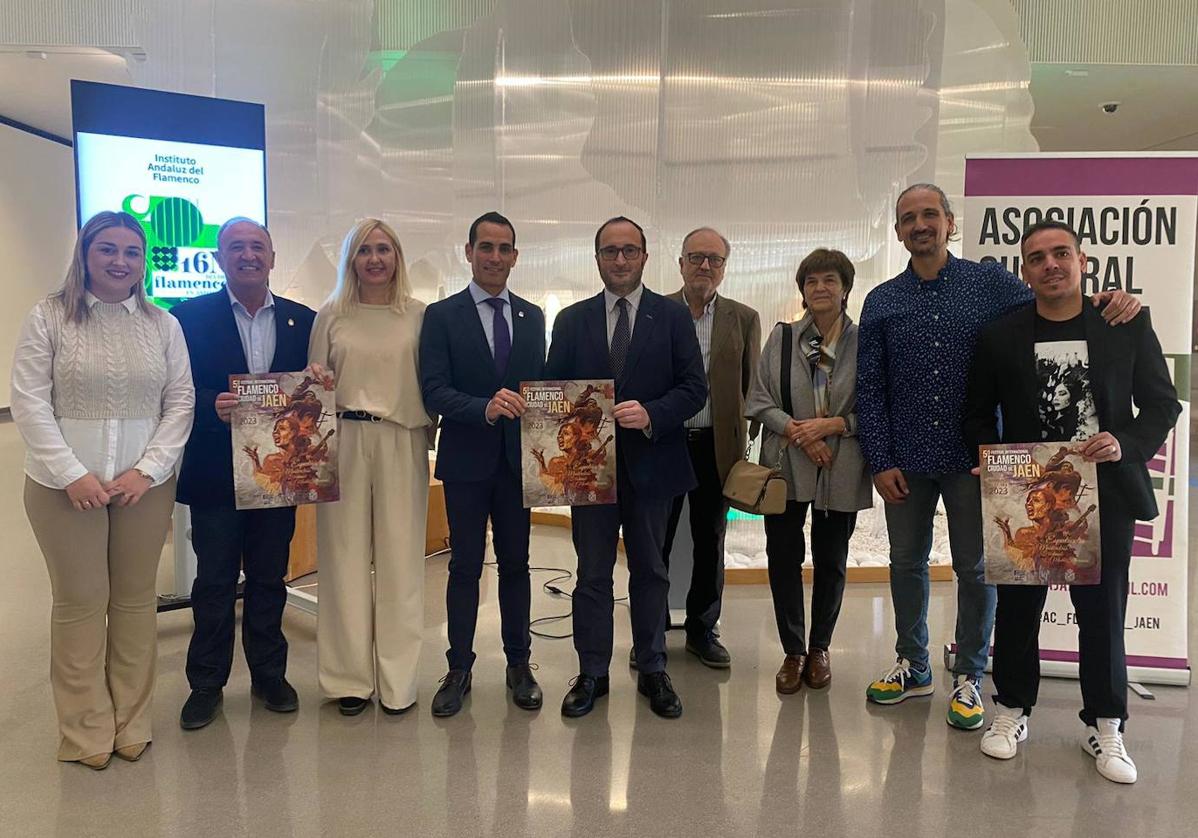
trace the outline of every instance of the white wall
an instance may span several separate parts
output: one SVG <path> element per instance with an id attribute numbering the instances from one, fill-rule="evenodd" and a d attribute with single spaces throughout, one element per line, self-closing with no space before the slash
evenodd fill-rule
<path id="1" fill-rule="evenodd" d="M 0 407 L 9 407 L 12 354 L 22 320 L 36 301 L 60 286 L 74 244 L 76 229 L 74 198 L 73 156 L 70 148 L 0 124 L 0 268 L 4 303 L 0 308 Z"/>

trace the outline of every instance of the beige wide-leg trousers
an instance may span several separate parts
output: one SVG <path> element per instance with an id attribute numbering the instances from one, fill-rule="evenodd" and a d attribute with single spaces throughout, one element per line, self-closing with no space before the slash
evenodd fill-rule
<path id="1" fill-rule="evenodd" d="M 174 477 L 147 492 L 136 505 L 108 507 L 84 511 L 75 511 L 65 491 L 51 489 L 25 478 L 24 499 L 27 515 L 46 562 L 52 586 L 51 657 L 51 682 L 60 728 L 59 760 L 72 761 L 110 752 L 117 748 L 151 740 L 151 707 L 156 667 L 157 629 L 156 574 L 175 499 Z"/>
<path id="2" fill-rule="evenodd" d="M 366 422 L 342 419 L 338 424 L 340 500 L 317 507 L 318 585 L 318 682 L 323 695 L 329 699 L 378 696 L 383 705 L 396 709 L 405 708 L 416 702 L 418 665 L 423 626 L 424 551 L 428 492 L 428 444 L 425 429 L 409 429 L 390 422 Z"/>

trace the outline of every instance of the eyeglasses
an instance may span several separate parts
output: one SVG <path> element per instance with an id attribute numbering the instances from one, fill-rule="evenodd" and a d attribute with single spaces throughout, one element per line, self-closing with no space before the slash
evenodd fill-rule
<path id="1" fill-rule="evenodd" d="M 622 247 L 610 246 L 601 248 L 597 251 L 599 256 L 605 261 L 615 261 L 618 255 L 623 254 L 626 261 L 631 261 L 638 258 L 644 251 L 641 247 L 633 245 L 627 245 Z"/>
<path id="2" fill-rule="evenodd" d="M 706 260 L 712 269 L 719 269 L 726 263 L 726 258 L 716 254 L 696 252 L 685 253 L 686 260 L 692 265 L 697 266 L 701 266 Z"/>

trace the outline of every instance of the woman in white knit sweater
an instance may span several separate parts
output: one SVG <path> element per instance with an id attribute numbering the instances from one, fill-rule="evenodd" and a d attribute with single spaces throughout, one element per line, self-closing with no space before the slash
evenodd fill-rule
<path id="1" fill-rule="evenodd" d="M 59 761 L 76 761 L 96 770 L 107 766 L 113 754 L 132 762 L 140 757 L 149 743 L 156 653 L 156 571 L 174 503 L 175 467 L 190 432 L 194 409 L 194 395 L 186 346 L 178 321 L 145 299 L 145 235 L 136 219 L 126 213 L 102 212 L 84 224 L 62 289 L 36 304 L 23 323 L 13 362 L 10 411 L 26 445 L 24 501 L 28 517 L 47 564 L 52 585 L 51 682 L 60 727 Z"/>
<path id="2" fill-rule="evenodd" d="M 400 714 L 415 703 L 418 659 L 422 640 L 425 530 L 428 490 L 428 433 L 434 423 L 424 410 L 418 371 L 418 346 L 425 305 L 412 297 L 400 243 L 393 229 L 378 219 L 365 219 L 349 230 L 343 245 L 336 288 L 317 315 L 311 335 L 309 360 L 331 370 L 335 378 L 338 417 L 340 501 L 317 506 L 317 528 L 320 604 L 318 623 L 318 679 L 324 697 L 338 700 L 341 713 L 354 716 L 366 709 L 375 694 L 386 713 Z"/>

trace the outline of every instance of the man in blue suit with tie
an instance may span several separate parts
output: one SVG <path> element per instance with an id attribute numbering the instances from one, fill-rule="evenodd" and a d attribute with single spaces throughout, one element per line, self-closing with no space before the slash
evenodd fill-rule
<path id="1" fill-rule="evenodd" d="M 541 379 L 545 355 L 545 320 L 540 308 L 508 291 L 507 280 L 518 256 L 512 223 L 498 212 L 488 212 L 472 222 L 465 251 L 474 278 L 464 291 L 427 307 L 421 333 L 420 356 L 422 388 L 426 409 L 442 417 L 435 476 L 443 482 L 452 553 L 446 597 L 449 648 L 447 655 L 449 670 L 432 702 L 432 714 L 443 718 L 458 713 L 471 686 L 474 641 L 488 517 L 491 522 L 498 569 L 502 643 L 507 661 L 506 682 L 516 706 L 533 711 L 542 705 L 542 693 L 530 667 L 529 511 L 523 507 L 519 418 L 527 406 L 518 391 L 520 381 Z"/>
<path id="2" fill-rule="evenodd" d="M 616 387 L 617 503 L 572 508 L 573 541 L 578 558 L 578 579 L 573 598 L 573 632 L 581 670 L 562 704 L 562 715 L 580 717 L 592 711 L 596 699 L 608 693 L 613 637 L 613 571 L 621 526 L 630 576 L 629 591 L 633 640 L 638 666 L 638 691 L 649 699 L 653 712 L 669 719 L 682 715 L 682 705 L 665 670 L 669 580 L 662 553 L 673 499 L 697 486 L 688 455 L 683 423 L 702 408 L 707 398 L 706 376 L 693 322 L 686 308 L 643 287 L 640 281 L 648 253 L 643 228 L 621 216 L 603 223 L 595 237 L 596 262 L 606 290 L 598 295 L 565 308 L 556 318 L 545 375 L 550 379 L 615 379 Z"/>

